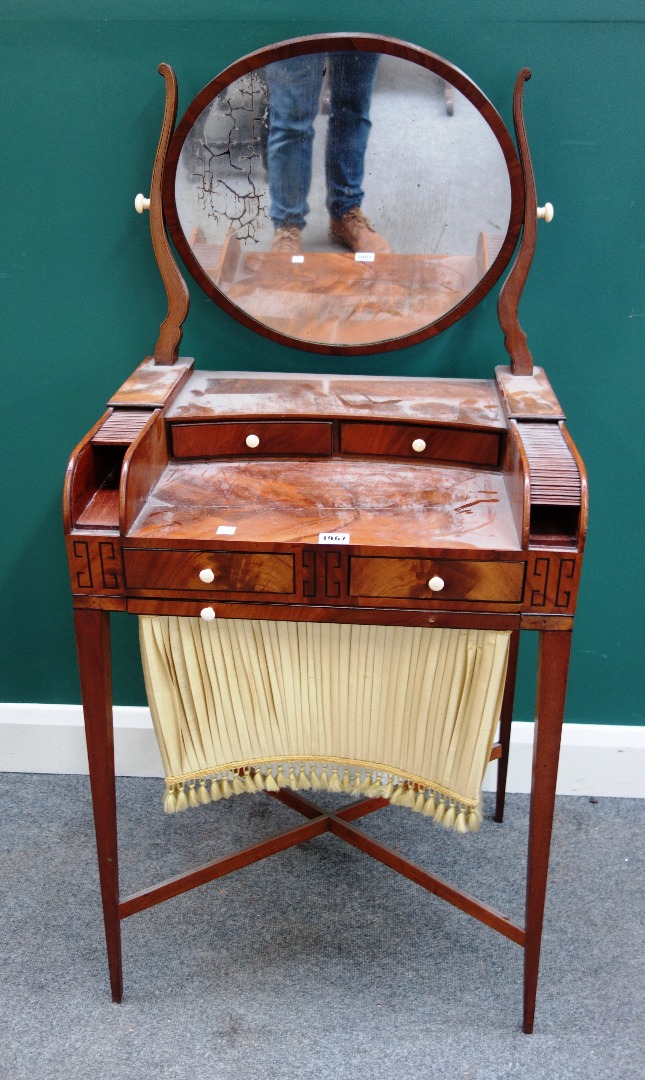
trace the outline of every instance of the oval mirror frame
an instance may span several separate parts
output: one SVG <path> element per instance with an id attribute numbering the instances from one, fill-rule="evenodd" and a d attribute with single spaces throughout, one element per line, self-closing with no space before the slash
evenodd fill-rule
<path id="1" fill-rule="evenodd" d="M 414 344 L 436 335 L 462 318 L 486 296 L 506 268 L 515 250 L 523 221 L 525 197 L 521 166 L 512 138 L 498 112 L 478 87 L 460 70 L 439 56 L 418 46 L 380 35 L 342 33 L 300 37 L 262 48 L 238 60 L 209 82 L 192 101 L 173 134 L 163 168 L 162 195 L 164 218 L 175 246 L 190 273 L 207 295 L 235 319 L 264 337 L 300 350 L 331 355 L 363 355 L 387 352 Z M 497 254 L 489 268 L 466 295 L 439 317 L 403 335 L 366 342 L 342 344 L 307 339 L 284 333 L 262 322 L 234 302 L 215 284 L 196 257 L 181 224 L 175 193 L 178 167 L 183 147 L 195 123 L 210 103 L 236 80 L 269 64 L 304 55 L 345 51 L 380 53 L 411 62 L 433 73 L 460 92 L 477 110 L 492 132 L 501 150 L 507 170 L 510 193 L 510 211 L 507 231 Z"/>

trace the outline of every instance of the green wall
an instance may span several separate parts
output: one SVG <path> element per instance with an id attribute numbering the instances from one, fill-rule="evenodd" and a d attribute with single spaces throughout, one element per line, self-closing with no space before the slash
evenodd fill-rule
<path id="1" fill-rule="evenodd" d="M 355 0 L 223 0 L 209 5 L 191 0 L 132 0 L 128 2 L 5 0 L 0 25 L 4 97 L 2 113 L 2 265 L 0 269 L 3 354 L 3 604 L 0 701 L 68 702 L 79 701 L 59 495 L 68 453 L 99 415 L 103 402 L 153 347 L 165 307 L 145 220 L 132 212 L 133 195 L 148 188 L 163 106 L 163 82 L 155 70 L 162 59 L 176 68 L 180 90 L 180 114 L 199 88 L 235 58 L 256 47 L 291 36 L 334 30 L 365 30 L 405 38 L 446 56 L 475 79 L 509 122 L 514 75 L 526 64 L 534 71 L 525 93 L 527 125 L 540 198 L 556 206 L 554 224 L 540 227 L 538 249 L 520 313 L 536 362 L 546 367 L 591 474 L 591 525 L 574 644 L 568 720 L 582 722 L 638 724 L 645 722 L 641 703 L 643 628 L 636 609 L 642 565 L 637 556 L 643 524 L 638 397 L 645 309 L 642 293 L 642 80 L 643 26 L 636 1 L 412 0 L 360 3 Z M 441 337 L 396 354 L 331 361 L 291 351 L 251 334 L 217 309 L 195 289 L 181 353 L 195 356 L 199 367 L 361 372 L 485 376 L 506 359 L 495 315 L 495 296 Z M 133 619 L 115 617 L 115 701 L 135 705 L 144 701 Z M 526 655 L 521 673 L 519 717 L 531 718 L 530 666 Z"/>

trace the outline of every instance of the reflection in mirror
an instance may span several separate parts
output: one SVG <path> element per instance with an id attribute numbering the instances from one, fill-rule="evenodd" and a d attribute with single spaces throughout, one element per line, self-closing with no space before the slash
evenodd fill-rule
<path id="1" fill-rule="evenodd" d="M 511 192 L 508 170 L 500 142 L 478 109 L 456 89 L 429 70 L 398 57 L 367 52 L 313 53 L 269 64 L 237 79 L 207 105 L 184 140 L 176 172 L 175 199 L 181 229 L 203 271 L 230 301 L 265 326 L 303 341 L 347 345 L 381 342 L 412 333 L 443 317 L 476 287 L 498 254 L 509 227 Z"/>

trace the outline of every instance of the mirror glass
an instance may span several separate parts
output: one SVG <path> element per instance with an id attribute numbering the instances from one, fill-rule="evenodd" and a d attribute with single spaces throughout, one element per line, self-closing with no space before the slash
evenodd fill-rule
<path id="1" fill-rule="evenodd" d="M 507 242 L 512 205 L 508 154 L 483 112 L 455 87 L 434 71 L 399 56 L 361 50 L 315 52 L 283 59 L 252 69 L 219 90 L 181 133 L 174 174 L 174 238 L 191 271 L 212 296 L 260 330 L 304 348 L 332 347 L 333 351 L 366 351 L 440 325 L 475 291 L 487 274 L 492 286 L 515 246 Z M 504 265 L 489 274 L 496 259 Z"/>

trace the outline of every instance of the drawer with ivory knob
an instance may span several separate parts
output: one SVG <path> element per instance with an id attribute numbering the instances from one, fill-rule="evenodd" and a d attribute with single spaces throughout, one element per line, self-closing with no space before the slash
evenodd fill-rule
<path id="1" fill-rule="evenodd" d="M 524 562 L 509 562 L 466 560 L 454 560 L 359 556 L 350 558 L 349 583 L 349 595 L 353 597 L 399 599 L 417 599 L 501 603 L 508 604 L 521 603 L 525 570 Z"/>
<path id="2" fill-rule="evenodd" d="M 340 447 L 342 453 L 404 457 L 414 460 L 428 459 L 460 462 L 465 464 L 498 465 L 500 458 L 500 434 L 496 432 L 486 432 L 446 427 L 430 427 L 415 425 L 347 421 L 341 424 Z"/>
<path id="3" fill-rule="evenodd" d="M 176 458 L 206 458 L 222 456 L 277 455 L 330 455 L 332 448 L 332 426 L 330 422 L 320 421 L 258 421 L 244 422 L 220 422 L 172 424 L 172 443 L 173 453 Z"/>
<path id="4" fill-rule="evenodd" d="M 227 551 L 209 551 L 124 548 L 123 553 L 126 584 L 129 589 L 159 592 L 190 592 L 247 593 L 292 596 L 295 590 L 294 577 L 294 555 L 286 554 Z"/>

